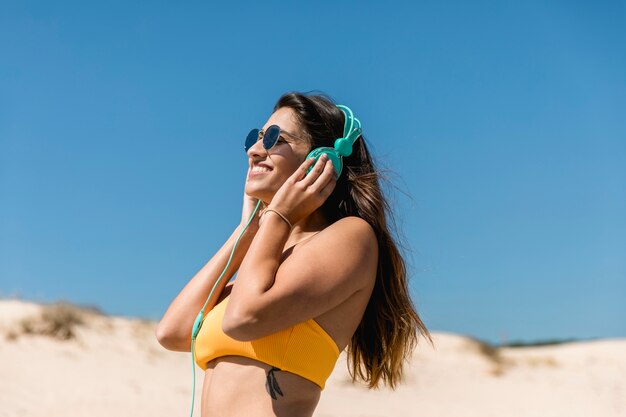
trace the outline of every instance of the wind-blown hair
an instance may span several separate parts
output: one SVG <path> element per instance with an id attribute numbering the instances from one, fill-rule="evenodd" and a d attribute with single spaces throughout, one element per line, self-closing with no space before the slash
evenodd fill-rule
<path id="1" fill-rule="evenodd" d="M 352 155 L 343 158 L 343 170 L 332 193 L 322 206 L 322 211 L 331 223 L 346 216 L 357 216 L 367 221 L 375 231 L 379 249 L 378 267 L 375 285 L 362 319 L 348 346 L 348 369 L 354 383 L 358 379 L 367 383 L 369 388 L 378 388 L 381 381 L 393 389 L 402 381 L 404 361 L 409 359 L 418 341 L 418 331 L 433 344 L 430 334 L 414 308 L 409 292 L 406 264 L 389 229 L 389 223 L 393 224 L 393 215 L 379 184 L 379 174 L 374 165 L 362 135 L 354 143 Z M 318 147 L 334 147 L 334 140 L 343 136 L 344 114 L 328 96 L 290 92 L 281 96 L 274 107 L 274 111 L 284 107 L 290 108 L 295 112 L 297 120 L 312 149 Z M 365 129 L 368 123 L 363 123 Z"/>

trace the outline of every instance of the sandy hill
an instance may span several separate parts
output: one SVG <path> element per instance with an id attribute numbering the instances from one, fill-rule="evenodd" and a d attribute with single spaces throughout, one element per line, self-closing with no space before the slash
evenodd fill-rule
<path id="1" fill-rule="evenodd" d="M 387 389 L 370 390 L 350 382 L 343 353 L 328 383 L 316 412 L 317 417 L 343 416 L 498 417 L 532 416 L 603 417 L 626 416 L 626 339 L 610 339 L 543 346 L 494 349 L 473 339 L 449 333 L 434 332 L 435 349 L 422 340 L 407 368 L 405 383 L 394 392 Z M 191 354 L 165 351 L 154 338 L 155 322 L 102 315 L 96 310 L 67 305 L 42 305 L 16 300 L 0 300 L 0 417 L 27 416 L 68 417 L 181 416 L 188 415 L 191 398 Z M 196 416 L 200 415 L 201 370 L 196 367 Z"/>

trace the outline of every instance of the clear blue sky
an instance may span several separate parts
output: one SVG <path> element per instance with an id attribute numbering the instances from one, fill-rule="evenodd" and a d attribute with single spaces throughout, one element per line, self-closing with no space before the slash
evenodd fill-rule
<path id="1" fill-rule="evenodd" d="M 111 2 L 25 2 L 3 2 L 0 17 L 0 294 L 47 302 L 61 299 L 100 306 L 106 313 L 158 319 L 184 284 L 203 266 L 239 221 L 246 163 L 242 142 L 249 129 L 264 124 L 276 99 L 284 92 L 319 90 L 352 107 L 364 125 L 364 134 L 381 166 L 394 170 L 391 179 L 402 190 L 391 197 L 411 253 L 411 290 L 420 315 L 431 330 L 461 333 L 491 341 L 626 336 L 626 6 L 624 2 L 496 2 L 315 2 L 297 5 L 286 2 L 211 4 L 204 2 L 182 4 Z"/>

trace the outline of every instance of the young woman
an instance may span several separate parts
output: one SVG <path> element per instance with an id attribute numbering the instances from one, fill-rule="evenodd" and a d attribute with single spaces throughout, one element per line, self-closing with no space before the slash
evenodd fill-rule
<path id="1" fill-rule="evenodd" d="M 350 373 L 354 381 L 361 379 L 372 389 L 383 383 L 394 389 L 401 380 L 403 365 L 417 343 L 418 332 L 432 341 L 429 333 L 416 312 L 410 298 L 404 261 L 388 228 L 389 206 L 380 189 L 378 175 L 360 131 L 360 122 L 352 118 L 349 109 L 335 105 L 327 96 L 289 93 L 280 97 L 262 130 L 252 132 L 246 147 L 249 162 L 241 221 L 224 245 L 178 294 L 157 326 L 156 337 L 165 348 L 177 351 L 194 351 L 196 362 L 205 372 L 202 396 L 202 416 L 282 416 L 297 417 L 311 416 L 340 353 L 346 348 Z M 350 156 L 344 156 L 341 174 L 325 154 L 316 161 L 306 157 L 313 148 L 333 146 L 349 129 L 355 139 Z M 204 321 L 193 343 L 192 332 L 194 320 L 206 301 Z M 205 301 L 222 272 L 224 277 L 216 286 L 211 299 Z M 252 217 L 259 200 L 265 209 Z M 239 236 L 238 245 L 229 264 L 228 259 Z M 236 271 L 237 279 L 227 283 Z"/>

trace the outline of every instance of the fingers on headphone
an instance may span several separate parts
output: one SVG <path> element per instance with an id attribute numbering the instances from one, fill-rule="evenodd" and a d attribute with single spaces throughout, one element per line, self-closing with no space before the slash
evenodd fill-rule
<path id="1" fill-rule="evenodd" d="M 302 181 L 302 182 L 305 187 L 309 187 L 316 183 L 320 177 L 325 171 L 328 167 L 329 164 L 332 170 L 332 163 L 329 163 L 328 157 L 325 155 L 323 155 L 318 158 L 310 172 L 306 176 Z"/>
<path id="2" fill-rule="evenodd" d="M 320 197 L 324 200 L 326 200 L 330 195 L 334 189 L 336 183 L 334 169 L 331 165 L 330 170 L 331 172 L 329 176 L 328 174 L 328 179 L 324 181 L 323 185 L 320 191 L 319 192 Z M 325 175 L 326 177 L 327 173 L 325 171 L 323 175 Z"/>
<path id="3" fill-rule="evenodd" d="M 315 172 L 316 176 L 320 176 L 325 170 L 328 166 L 330 161 L 327 155 L 326 154 L 322 154 L 317 161 L 311 173 Z M 332 168 L 332 161 L 330 164 Z"/>
<path id="4" fill-rule="evenodd" d="M 294 182 L 298 182 L 305 178 L 307 173 L 307 170 L 316 162 L 314 158 L 308 158 L 299 166 L 291 177 Z"/>
<path id="5" fill-rule="evenodd" d="M 327 161 L 323 166 L 323 170 L 320 174 L 316 179 L 316 182 L 314 186 L 315 190 L 313 191 L 323 193 L 327 186 L 334 184 L 336 181 L 336 175 L 334 167 L 332 161 Z"/>

